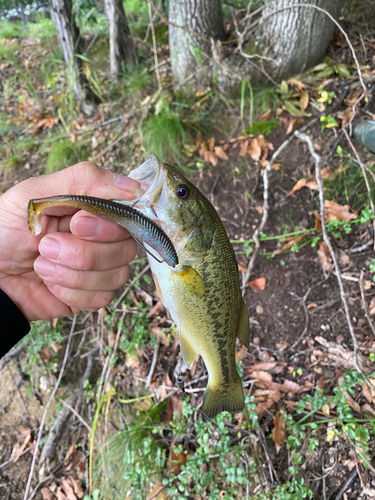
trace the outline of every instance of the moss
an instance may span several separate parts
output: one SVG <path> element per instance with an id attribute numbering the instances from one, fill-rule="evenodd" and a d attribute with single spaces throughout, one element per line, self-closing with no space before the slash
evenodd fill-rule
<path id="1" fill-rule="evenodd" d="M 66 139 L 52 146 L 48 156 L 45 172 L 47 174 L 59 171 L 81 161 L 87 160 L 90 153 L 86 145 L 82 144 L 73 144 L 70 140 Z"/>

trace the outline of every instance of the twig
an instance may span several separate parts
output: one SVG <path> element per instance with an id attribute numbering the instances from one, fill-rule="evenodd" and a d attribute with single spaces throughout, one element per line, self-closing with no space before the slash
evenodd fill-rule
<path id="1" fill-rule="evenodd" d="M 119 304 L 127 294 L 131 288 L 137 280 L 138 279 L 150 269 L 150 267 L 148 264 L 139 274 L 135 276 L 133 280 L 131 281 L 129 285 L 126 286 L 126 288 L 117 301 L 112 307 L 112 310 L 115 310 Z"/>
<path id="2" fill-rule="evenodd" d="M 153 47 L 155 66 L 155 71 L 157 79 L 159 89 L 163 88 L 162 87 L 160 76 L 157 50 L 157 46 L 155 34 L 155 30 L 152 15 L 152 9 L 151 5 L 150 0 L 147 0 L 148 8 L 149 20 L 149 25 L 151 28 L 152 37 L 153 43 Z"/>
<path id="3" fill-rule="evenodd" d="M 109 151 L 116 145 L 124 139 L 129 137 L 135 134 L 137 132 L 131 132 L 130 134 L 129 130 L 128 130 L 123 133 L 123 134 L 110 144 L 98 155 L 95 157 L 97 161 L 98 160 Z"/>
<path id="4" fill-rule="evenodd" d="M 362 270 L 360 274 L 359 284 L 361 295 L 362 301 L 362 305 L 368 322 L 372 330 L 374 337 L 375 335 L 375 328 L 372 322 L 368 311 L 367 306 L 365 299 L 363 284 L 364 271 Z"/>
<path id="5" fill-rule="evenodd" d="M 160 345 L 160 338 L 157 338 L 157 343 L 156 343 L 153 355 L 153 357 L 149 373 L 148 374 L 146 383 L 145 388 L 148 389 L 150 385 L 151 381 L 155 368 L 157 360 L 158 352 Z"/>
<path id="6" fill-rule="evenodd" d="M 373 202 L 372 197 L 371 191 L 368 179 L 366 174 L 366 170 L 364 165 L 361 160 L 356 149 L 353 144 L 346 130 L 347 129 L 343 129 L 347 141 L 352 150 L 356 157 L 358 164 L 360 165 L 365 182 L 368 193 L 369 201 L 371 208 L 373 217 L 373 221 L 374 235 L 375 233 L 375 210 Z M 375 248 L 375 238 L 374 240 L 374 250 Z"/>
<path id="7" fill-rule="evenodd" d="M 0 465 L 0 469 L 1 469 L 7 465 L 13 462 L 14 462 L 14 458 L 11 458 L 1 464 Z M 22 452 L 21 455 L 18 456 L 18 459 L 30 450 L 32 449 L 33 445 L 31 445 Z"/>
<path id="8" fill-rule="evenodd" d="M 371 246 L 373 245 L 373 240 L 371 239 L 359 247 L 355 248 L 351 250 L 350 249 L 350 253 L 359 253 L 365 250 Z"/>
<path id="9" fill-rule="evenodd" d="M 314 148 L 310 137 L 297 131 L 296 136 L 300 139 L 307 143 L 311 155 L 314 159 L 315 163 L 315 175 L 319 190 L 320 212 L 323 238 L 329 250 L 336 273 L 337 280 L 339 285 L 341 299 L 344 307 L 346 319 L 354 347 L 353 358 L 353 363 L 357 371 L 364 376 L 363 372 L 358 363 L 357 354 L 359 348 L 352 324 L 349 310 L 340 269 L 337 259 L 330 240 L 328 236 L 325 220 L 325 211 L 323 186 L 323 182 L 321 174 L 321 157 L 316 152 Z"/>
<path id="10" fill-rule="evenodd" d="M 63 361 L 57 381 L 48 401 L 45 408 L 41 422 L 36 443 L 29 475 L 24 496 L 24 500 L 27 500 L 28 495 L 34 470 L 35 466 L 36 459 L 43 430 L 47 414 L 49 407 L 52 402 L 54 398 L 64 373 L 65 367 L 70 349 L 71 342 L 74 329 L 76 321 L 76 316 L 75 314 L 72 324 L 69 336 L 66 347 Z"/>
<path id="11" fill-rule="evenodd" d="M 290 295 L 296 299 L 302 304 L 305 314 L 305 326 L 303 331 L 296 341 L 295 341 L 291 347 L 292 352 L 306 334 L 308 330 L 309 324 L 309 316 L 306 304 L 305 303 L 304 297 L 300 297 L 296 294 L 292 292 L 289 292 L 289 296 Z"/>
<path id="12" fill-rule="evenodd" d="M 92 430 L 92 429 L 79 413 L 66 402 L 67 401 L 62 400 L 63 405 L 67 407 L 81 422 L 88 430 L 91 434 Z"/>
<path id="13" fill-rule="evenodd" d="M 335 496 L 334 500 L 341 500 L 341 499 L 348 488 L 357 475 L 358 473 L 356 468 L 355 467 L 347 480 L 344 484 L 340 489 L 336 496 Z"/>

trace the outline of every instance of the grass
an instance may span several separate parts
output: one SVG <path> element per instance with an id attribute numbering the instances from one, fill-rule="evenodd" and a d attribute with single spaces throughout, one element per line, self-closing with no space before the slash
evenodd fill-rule
<path id="1" fill-rule="evenodd" d="M 48 174 L 61 170 L 81 161 L 87 160 L 90 155 L 90 151 L 84 143 L 72 143 L 69 139 L 65 139 L 52 145 L 50 152 L 49 152 L 45 169 L 45 173 Z"/>
<path id="2" fill-rule="evenodd" d="M 25 27 L 22 22 L 11 22 L 6 19 L 0 21 L 0 40 L 4 39 L 25 38 L 31 38 L 35 39 L 46 38 L 56 35 L 56 30 L 52 20 L 39 15 L 35 23 L 28 22 Z"/>

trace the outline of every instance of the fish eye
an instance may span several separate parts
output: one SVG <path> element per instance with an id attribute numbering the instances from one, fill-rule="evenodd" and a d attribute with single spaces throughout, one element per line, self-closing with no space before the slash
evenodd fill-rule
<path id="1" fill-rule="evenodd" d="M 176 193 L 179 198 L 185 200 L 189 198 L 190 194 L 190 189 L 187 185 L 181 184 L 176 187 Z"/>

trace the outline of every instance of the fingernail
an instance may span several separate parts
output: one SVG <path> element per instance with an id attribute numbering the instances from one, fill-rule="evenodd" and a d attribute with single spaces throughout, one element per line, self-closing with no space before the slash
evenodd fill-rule
<path id="1" fill-rule="evenodd" d="M 121 189 L 128 191 L 135 191 L 135 190 L 140 188 L 140 186 L 139 182 L 134 179 L 118 174 L 115 174 L 114 182 L 115 186 Z"/>
<path id="2" fill-rule="evenodd" d="M 35 270 L 37 274 L 46 277 L 51 277 L 53 274 L 56 267 L 57 266 L 53 263 L 45 259 L 37 259 L 34 266 Z"/>
<path id="3" fill-rule="evenodd" d="M 134 190 L 134 194 L 137 199 L 143 198 L 142 197 L 143 195 L 146 191 L 140 188 L 138 188 Z"/>
<path id="4" fill-rule="evenodd" d="M 90 237 L 95 236 L 99 233 L 101 226 L 100 222 L 98 218 L 85 216 L 81 216 L 73 220 L 71 224 L 71 229 L 77 237 Z"/>
<path id="5" fill-rule="evenodd" d="M 60 242 L 52 238 L 47 237 L 42 239 L 39 246 L 39 250 L 42 256 L 48 259 L 57 260 L 59 260 L 61 255 L 61 247 Z"/>

